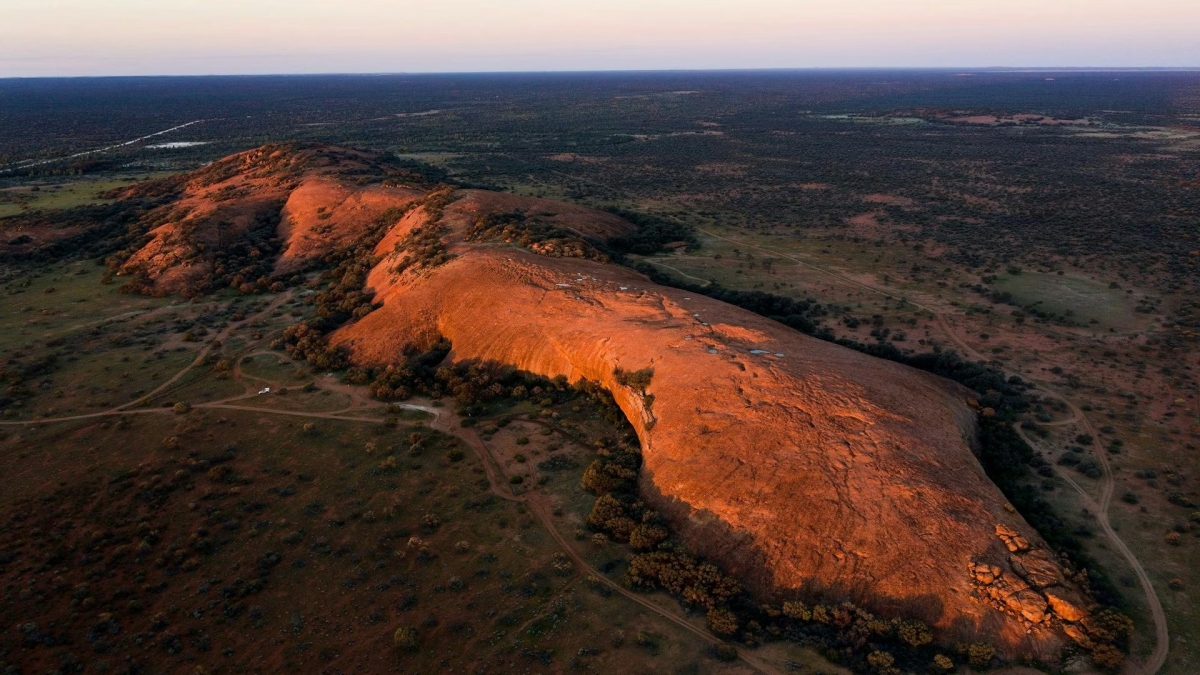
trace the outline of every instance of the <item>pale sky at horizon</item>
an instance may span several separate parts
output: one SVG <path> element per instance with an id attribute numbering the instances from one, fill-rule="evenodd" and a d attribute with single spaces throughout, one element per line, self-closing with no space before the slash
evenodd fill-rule
<path id="1" fill-rule="evenodd" d="M 0 77 L 110 75 L 501 71 L 870 67 L 1200 67 L 1200 0 L 884 0 L 613 0 L 599 1 L 525 0 L 339 0 L 0 0 Z"/>

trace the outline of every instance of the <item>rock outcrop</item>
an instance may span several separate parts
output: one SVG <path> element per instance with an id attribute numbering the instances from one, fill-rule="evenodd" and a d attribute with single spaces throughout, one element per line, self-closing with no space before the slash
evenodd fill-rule
<path id="1" fill-rule="evenodd" d="M 609 388 L 641 438 L 644 462 L 639 484 L 644 498 L 669 517 L 680 537 L 699 553 L 718 562 L 764 599 L 851 600 L 880 614 L 922 617 L 944 640 L 987 640 L 1009 656 L 1042 657 L 1056 653 L 1068 636 L 1082 637 L 1088 602 L 1033 529 L 1008 506 L 971 451 L 975 417 L 967 391 L 945 380 L 804 335 L 770 320 L 709 298 L 654 284 L 630 269 L 612 264 L 586 242 L 630 233 L 634 226 L 615 216 L 561 203 L 472 190 L 441 192 L 437 203 L 419 200 L 418 187 L 355 186 L 330 177 L 330 168 L 291 174 L 279 185 L 287 197 L 277 270 L 286 274 L 354 240 L 384 213 L 397 216 L 375 248 L 377 263 L 365 280 L 382 307 L 332 334 L 360 365 L 386 365 L 408 349 L 427 347 L 444 335 L 454 347 L 450 358 L 500 361 L 543 376 L 592 379 Z M 622 386 L 614 372 L 649 369 L 654 373 L 645 391 Z M 425 257 L 414 261 L 410 241 L 420 234 Z M 171 279 L 169 265 L 158 277 Z"/>
<path id="2" fill-rule="evenodd" d="M 719 562 L 761 596 L 854 601 L 881 612 L 922 617 L 947 639 L 988 639 L 1010 654 L 1048 656 L 1062 645 L 1061 623 L 1082 613 L 1083 598 L 1047 552 L 1038 535 L 1009 508 L 970 450 L 974 416 L 968 392 L 944 380 L 797 333 L 774 322 L 702 296 L 655 285 L 626 268 L 580 258 L 548 257 L 517 248 L 468 241 L 465 235 L 485 208 L 487 194 L 467 191 L 447 207 L 440 222 L 452 260 L 436 268 L 396 275 L 387 261 L 399 254 L 384 244 L 375 252 L 383 259 L 366 281 L 384 307 L 333 335 L 362 364 L 387 364 L 406 346 L 427 346 L 442 335 L 453 343 L 452 358 L 501 361 L 541 375 L 592 379 L 610 389 L 641 437 L 644 461 L 640 482 L 644 497 L 669 516 L 680 535 L 698 552 Z M 614 371 L 654 371 L 646 395 L 618 384 Z M 425 223 L 416 212 L 389 234 L 389 242 L 401 241 L 405 231 Z"/>
<path id="3" fill-rule="evenodd" d="M 338 148 L 323 147 L 302 149 L 280 144 L 233 155 L 186 176 L 130 187 L 117 197 L 138 197 L 149 191 L 167 193 L 171 198 L 148 215 L 148 240 L 124 259 L 117 270 L 123 276 L 132 277 L 138 291 L 159 295 L 179 294 L 192 295 L 226 285 L 240 286 L 267 279 L 267 273 L 285 274 L 297 271 L 326 254 L 350 246 L 389 209 L 402 209 L 427 191 L 429 186 L 414 187 L 409 184 L 415 177 L 392 168 L 372 154 Z"/>

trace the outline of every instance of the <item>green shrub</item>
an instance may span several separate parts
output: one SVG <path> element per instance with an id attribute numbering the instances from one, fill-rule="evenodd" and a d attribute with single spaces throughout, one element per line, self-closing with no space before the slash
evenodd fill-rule
<path id="1" fill-rule="evenodd" d="M 913 647 L 920 647 L 931 643 L 933 638 L 930 628 L 923 622 L 917 620 L 905 619 L 896 622 L 896 634 L 902 641 Z"/>
<path id="2" fill-rule="evenodd" d="M 614 376 L 618 383 L 622 385 L 643 393 L 650 384 L 652 380 L 654 372 L 653 368 L 648 367 L 640 370 L 631 372 L 623 370 L 619 368 L 614 369 Z"/>
<path id="3" fill-rule="evenodd" d="M 416 652 L 419 646 L 419 633 L 416 627 L 400 627 L 394 632 L 393 639 L 394 645 L 399 649 L 410 652 Z"/>
<path id="4" fill-rule="evenodd" d="M 867 660 L 873 671 L 882 675 L 899 675 L 900 671 L 894 666 L 895 658 L 891 653 L 884 651 L 874 651 L 868 655 Z"/>
<path id="5" fill-rule="evenodd" d="M 983 668 L 989 665 L 995 653 L 995 649 L 992 645 L 985 643 L 974 643 L 968 646 L 967 653 L 970 665 L 974 668 Z"/>
<path id="6" fill-rule="evenodd" d="M 722 636 L 729 636 L 737 633 L 739 626 L 737 618 L 729 609 L 717 608 L 709 611 L 706 616 L 708 628 L 715 634 Z"/>

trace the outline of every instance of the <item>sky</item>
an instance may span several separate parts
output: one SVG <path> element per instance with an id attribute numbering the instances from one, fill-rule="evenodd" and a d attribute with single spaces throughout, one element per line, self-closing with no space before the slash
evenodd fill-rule
<path id="1" fill-rule="evenodd" d="M 439 72 L 787 68 L 928 67 L 1200 67 L 1200 0 L 732 0 L 0 0 L 0 77 L 207 74 Z"/>

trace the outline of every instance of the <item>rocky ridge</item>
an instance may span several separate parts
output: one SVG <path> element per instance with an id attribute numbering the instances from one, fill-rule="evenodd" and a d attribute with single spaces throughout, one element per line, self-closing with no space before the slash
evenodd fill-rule
<path id="1" fill-rule="evenodd" d="M 939 378 L 812 338 L 731 305 L 651 283 L 640 274 L 610 263 L 595 243 L 631 232 L 634 226 L 616 216 L 558 202 L 473 190 L 439 190 L 415 182 L 361 181 L 354 177 L 374 166 L 371 156 L 338 150 L 332 160 L 318 151 L 301 158 L 277 149 L 235 155 L 222 172 L 186 184 L 178 205 L 190 209 L 130 256 L 120 271 L 146 279 L 150 293 L 184 292 L 202 274 L 214 274 L 216 264 L 202 254 L 219 237 L 253 231 L 249 220 L 226 217 L 226 209 L 255 214 L 259 203 L 276 203 L 276 242 L 268 280 L 284 279 L 357 242 L 374 226 L 383 226 L 364 285 L 380 307 L 331 335 L 360 365 L 387 365 L 409 348 L 426 348 L 444 336 L 454 345 L 450 358 L 500 361 L 547 377 L 587 378 L 608 387 L 640 436 L 644 461 L 639 481 L 643 498 L 669 517 L 679 536 L 699 553 L 718 562 L 763 600 L 852 601 L 879 613 L 922 618 L 946 641 L 986 639 L 1008 656 L 1051 657 L 1070 639 L 1087 644 L 1088 601 L 1077 576 L 1069 574 L 984 473 L 972 450 L 974 412 L 970 392 Z M 654 374 L 644 390 L 624 386 L 615 373 L 649 370 Z"/>

